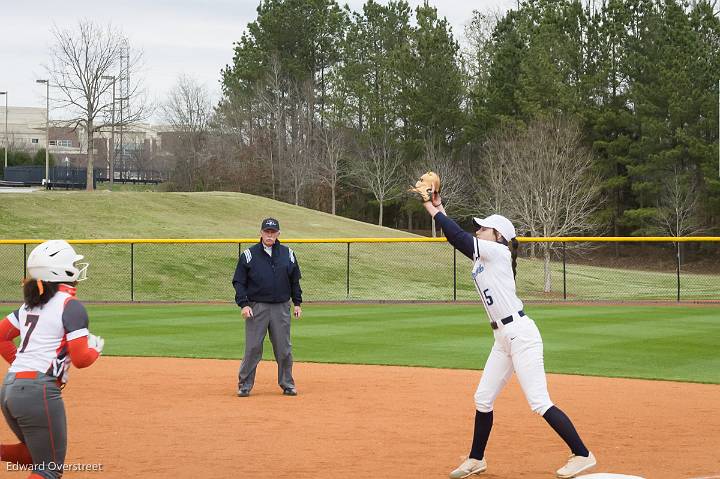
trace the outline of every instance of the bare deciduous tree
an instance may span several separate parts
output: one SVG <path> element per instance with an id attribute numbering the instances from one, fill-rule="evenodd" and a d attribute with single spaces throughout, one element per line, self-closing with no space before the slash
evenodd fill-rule
<path id="1" fill-rule="evenodd" d="M 481 162 L 481 171 L 478 177 L 478 186 L 475 190 L 475 196 L 480 211 L 489 214 L 496 212 L 509 215 L 508 208 L 508 200 L 511 193 L 506 182 L 510 170 L 507 165 L 515 161 L 517 136 L 517 131 L 513 128 L 506 128 L 503 133 L 499 133 L 490 138 L 485 146 L 485 155 Z M 536 220 L 526 221 L 529 234 L 534 237 L 539 235 L 538 231 L 533 229 L 537 222 Z M 536 243 L 530 243 L 530 256 L 535 257 Z M 524 208 L 524 215 L 527 219 L 534 213 L 530 208 Z"/>
<path id="2" fill-rule="evenodd" d="M 479 187 L 475 189 L 480 210 L 488 212 L 499 212 L 503 210 L 503 205 L 507 204 L 508 190 L 505 182 L 508 172 L 507 164 L 511 162 L 516 154 L 515 136 L 511 131 L 491 137 L 485 145 L 485 152 L 479 177 Z"/>
<path id="3" fill-rule="evenodd" d="M 347 177 L 349 173 L 346 165 L 347 145 L 347 140 L 345 130 L 335 126 L 328 124 L 319 131 L 321 152 L 317 155 L 316 174 L 322 184 L 327 185 L 331 191 L 331 214 L 336 215 L 336 194 L 339 183 L 343 178 Z"/>
<path id="4" fill-rule="evenodd" d="M 52 31 L 54 42 L 50 50 L 50 63 L 45 67 L 52 87 L 60 91 L 59 98 L 53 98 L 54 105 L 70 116 L 61 121 L 76 128 L 81 127 L 86 130 L 88 139 L 87 190 L 93 190 L 93 137 L 96 132 L 111 126 L 111 111 L 113 107 L 113 99 L 111 95 L 112 83 L 102 77 L 113 76 L 118 77 L 118 71 L 122 56 L 128 44 L 127 39 L 120 31 L 109 26 L 103 27 L 91 21 L 83 20 L 78 23 L 76 30 L 54 27 Z M 141 82 L 136 74 L 142 55 L 136 53 L 128 65 L 128 70 L 133 80 L 127 91 L 128 98 L 137 97 L 142 93 Z M 139 101 L 128 118 L 123 118 L 123 124 L 128 125 L 146 118 L 148 113 L 147 102 Z"/>
<path id="5" fill-rule="evenodd" d="M 176 84 L 170 92 L 167 101 L 161 106 L 166 120 L 177 134 L 177 143 L 174 151 L 177 161 L 176 171 L 180 185 L 185 188 L 192 189 L 197 186 L 198 175 L 203 165 L 213 109 L 207 89 L 189 76 L 181 75 L 178 79 Z"/>
<path id="6" fill-rule="evenodd" d="M 402 186 L 405 184 L 406 178 L 402 171 L 402 160 L 387 131 L 382 135 L 370 139 L 369 144 L 364 156 L 353 163 L 353 176 L 355 185 L 372 193 L 379 205 L 379 212 L 378 225 L 383 226 L 383 211 L 385 203 L 404 194 Z"/>
<path id="7" fill-rule="evenodd" d="M 665 178 L 663 184 L 666 194 L 662 196 L 657 209 L 657 220 L 659 229 L 664 233 L 674 237 L 687 236 L 699 233 L 704 230 L 700 227 L 699 219 L 697 215 L 697 209 L 699 197 L 697 190 L 693 184 L 685 181 L 677 166 L 670 175 Z"/>
<path id="8" fill-rule="evenodd" d="M 704 231 L 697 212 L 699 197 L 697 189 L 691 178 L 684 176 L 677 165 L 670 174 L 664 178 L 663 185 L 665 192 L 658 204 L 655 220 L 660 233 L 678 237 L 695 235 Z M 679 263 L 683 261 L 681 243 L 676 243 Z"/>
<path id="9" fill-rule="evenodd" d="M 276 200 L 276 171 L 286 157 L 287 133 L 286 119 L 288 82 L 281 70 L 280 61 L 275 54 L 270 60 L 269 70 L 264 81 L 258 85 L 256 96 L 259 110 L 255 114 L 257 122 L 261 123 L 260 128 L 268 130 L 263 136 L 266 140 L 264 149 L 266 158 L 269 163 L 272 192 L 272 198 Z"/>
<path id="10" fill-rule="evenodd" d="M 302 85 L 295 85 L 291 97 L 292 104 L 288 137 L 287 175 L 290 180 L 295 205 L 299 205 L 300 195 L 311 176 L 312 166 L 316 147 L 314 139 L 315 134 L 314 113 L 314 93 L 312 81 L 310 79 Z"/>
<path id="11" fill-rule="evenodd" d="M 589 231 L 595 226 L 591 220 L 592 214 L 599 206 L 599 179 L 592 171 L 592 155 L 581 144 L 582 136 L 578 123 L 557 117 L 536 119 L 523 129 L 517 127 L 505 128 L 489 139 L 486 146 L 485 171 L 489 173 L 484 179 L 495 188 L 489 193 L 501 195 L 500 199 L 495 199 L 495 211 L 508 216 L 523 230 L 545 237 L 552 237 L 576 235 Z M 544 290 L 549 293 L 552 287 L 550 271 L 551 250 L 553 246 L 549 243 L 542 243 L 545 268 Z"/>
<path id="12" fill-rule="evenodd" d="M 309 179 L 316 147 L 314 110 L 315 104 L 313 84 L 311 78 L 302 83 L 291 80 L 283 70 L 280 59 L 275 54 L 269 58 L 268 70 L 262 81 L 257 83 L 250 102 L 249 119 L 255 130 L 251 136 L 251 141 L 257 145 L 256 151 L 258 158 L 268 163 L 273 198 L 281 197 L 292 198 L 295 204 L 299 204 L 306 184 Z"/>

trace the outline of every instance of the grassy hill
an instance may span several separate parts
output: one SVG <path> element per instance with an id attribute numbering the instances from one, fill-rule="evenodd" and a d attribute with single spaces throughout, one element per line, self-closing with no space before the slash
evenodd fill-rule
<path id="1" fill-rule="evenodd" d="M 70 238 L 77 239 L 125 238 L 245 238 L 258 236 L 260 221 L 267 216 L 275 217 L 280 221 L 283 238 L 353 237 L 393 237 L 414 236 L 389 228 L 381 227 L 265 198 L 240 193 L 222 192 L 194 193 L 125 192 L 104 190 L 93 192 L 65 192 L 57 191 L 20 194 L 8 193 L 0 196 L 0 239 Z"/>
<path id="2" fill-rule="evenodd" d="M 196 193 L 175 193 L 116 191 L 76 192 L 44 192 L 0 195 L 0 239 L 21 239 L 206 238 L 258 238 L 260 221 L 268 215 L 280 220 L 283 239 L 347 237 L 415 237 L 407 233 L 247 194 L 222 192 Z M 231 244 L 135 245 L 131 251 L 130 245 L 78 245 L 77 249 L 91 264 L 89 275 L 91 280 L 82 285 L 85 299 L 129 301 L 132 292 L 134 300 L 229 300 L 234 296 L 230 280 L 240 251 L 250 244 Z M 322 245 L 293 245 L 305 274 L 303 286 L 311 297 L 327 299 L 346 299 L 346 245 Z M 387 279 L 383 272 L 390 266 L 395 275 L 411 275 L 403 258 L 392 250 L 389 264 L 379 261 L 371 244 L 356 251 L 361 273 L 358 277 L 370 291 L 378 292 L 376 278 Z M 0 299 L 13 299 L 19 295 L 17 284 L 22 275 L 23 253 L 28 254 L 31 246 L 0 245 Z"/>
<path id="3" fill-rule="evenodd" d="M 93 193 L 81 192 L 46 192 L 0 195 L 0 239 L 26 239 L 63 238 L 74 239 L 151 238 L 257 238 L 261 219 L 267 216 L 278 217 L 282 227 L 282 239 L 367 237 L 413 237 L 410 234 L 259 197 L 238 193 L 178 193 L 98 191 Z M 307 300 L 453 300 L 453 249 L 444 243 L 386 243 L 382 244 L 351 244 L 348 280 L 347 244 L 293 244 L 303 272 L 302 286 Z M 83 297 L 90 300 L 127 301 L 132 297 L 135 301 L 232 300 L 234 293 L 230 282 L 239 252 L 250 244 L 156 244 L 78 245 L 77 249 L 91 264 L 89 272 L 90 280 L 82 285 Z M 675 299 L 677 278 L 674 271 L 658 272 L 568 264 L 567 279 L 568 300 L 606 300 Z M 543 293 L 543 262 L 521 257 L 518 268 L 518 292 L 522 299 L 562 300 L 562 263 L 552 263 L 553 293 Z M 0 299 L 19 299 L 18 281 L 23 275 L 23 255 L 30 252 L 21 245 L 0 245 Z M 720 276 L 682 273 L 682 299 L 720 299 Z M 469 277 L 469 260 L 457 254 L 457 299 L 477 301 L 478 296 Z"/>

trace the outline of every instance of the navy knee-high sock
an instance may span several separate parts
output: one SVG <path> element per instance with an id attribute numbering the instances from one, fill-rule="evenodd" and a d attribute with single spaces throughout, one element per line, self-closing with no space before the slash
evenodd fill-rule
<path id="1" fill-rule="evenodd" d="M 547 422 L 564 441 L 575 455 L 587 457 L 590 453 L 580 438 L 576 430 L 568 416 L 561 410 L 554 405 L 542 416 Z"/>
<path id="2" fill-rule="evenodd" d="M 493 412 L 491 411 L 486 413 L 480 412 L 476 410 L 474 430 L 473 440 L 471 450 L 469 457 L 474 459 L 481 460 L 483 459 L 485 450 L 493 423 Z"/>

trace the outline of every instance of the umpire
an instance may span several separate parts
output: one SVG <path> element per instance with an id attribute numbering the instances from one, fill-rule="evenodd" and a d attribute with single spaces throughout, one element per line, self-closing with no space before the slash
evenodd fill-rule
<path id="1" fill-rule="evenodd" d="M 278 369 L 278 383 L 282 389 L 284 395 L 293 396 L 297 395 L 292 372 L 293 359 L 291 350 L 292 346 L 290 338 L 291 321 L 290 314 L 290 299 L 294 305 L 293 313 L 296 318 L 300 318 L 301 314 L 302 293 L 300 285 L 301 272 L 293 250 L 279 243 L 280 228 L 279 223 L 275 218 L 265 218 L 261 224 L 261 241 L 241 253 L 233 279 L 233 285 L 236 292 L 235 300 L 238 306 L 242 308 L 242 315 L 245 320 L 245 350 L 239 373 L 238 397 L 248 397 L 254 384 L 257 365 L 262 357 L 265 334 L 269 332 Z"/>

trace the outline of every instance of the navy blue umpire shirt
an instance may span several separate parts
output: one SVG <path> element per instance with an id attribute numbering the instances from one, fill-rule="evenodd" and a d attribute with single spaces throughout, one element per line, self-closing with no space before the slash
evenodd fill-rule
<path id="1" fill-rule="evenodd" d="M 276 303 L 283 303 L 291 299 L 296 307 L 302 303 L 302 291 L 300 286 L 301 272 L 295 256 L 291 249 L 276 240 L 272 248 L 272 256 L 267 254 L 261 241 L 247 249 L 240 255 L 233 279 L 233 285 L 236 291 L 235 300 L 239 307 L 249 306 L 251 302 Z"/>

